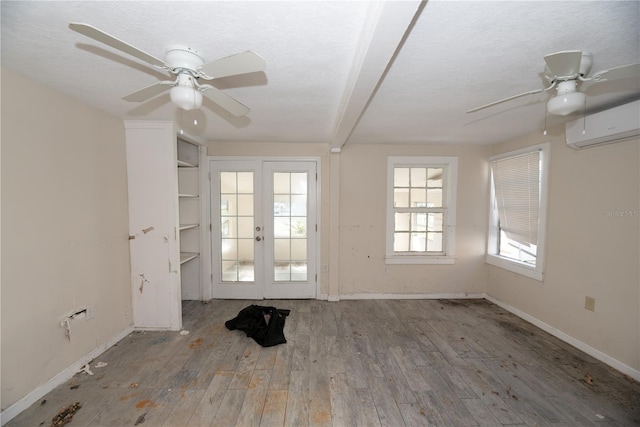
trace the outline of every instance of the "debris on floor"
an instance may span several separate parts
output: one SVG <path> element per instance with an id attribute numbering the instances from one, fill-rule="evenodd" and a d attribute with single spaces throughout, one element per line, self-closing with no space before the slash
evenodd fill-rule
<path id="1" fill-rule="evenodd" d="M 69 406 L 60 410 L 52 420 L 51 427 L 61 427 L 65 425 L 70 422 L 77 411 L 82 407 L 79 401 Z"/>
<path id="2" fill-rule="evenodd" d="M 180 335 L 184 336 L 189 334 L 189 331 L 185 330 L 182 330 L 178 333 L 180 333 Z"/>
<path id="3" fill-rule="evenodd" d="M 71 390 L 75 390 L 79 388 L 80 388 L 80 384 L 76 384 L 71 386 L 70 387 Z"/>
<path id="4" fill-rule="evenodd" d="M 97 362 L 94 366 L 96 368 L 100 368 L 105 367 L 109 364 L 105 362 Z"/>
<path id="5" fill-rule="evenodd" d="M 584 378 L 585 383 L 587 383 L 589 385 L 593 385 L 593 380 L 592 376 L 588 373 L 587 373 Z"/>
<path id="6" fill-rule="evenodd" d="M 134 425 L 135 426 L 136 426 L 145 422 L 145 418 L 148 412 L 146 412 L 144 413 L 138 417 Z"/>
<path id="7" fill-rule="evenodd" d="M 89 375 L 94 375 L 90 368 L 90 364 L 86 363 L 83 367 L 79 372 L 84 372 L 88 374 Z"/>

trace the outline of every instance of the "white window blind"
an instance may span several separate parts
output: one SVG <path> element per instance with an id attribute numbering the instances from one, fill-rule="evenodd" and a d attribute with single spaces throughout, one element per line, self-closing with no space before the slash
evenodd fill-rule
<path id="1" fill-rule="evenodd" d="M 491 167 L 494 183 L 496 208 L 499 214 L 499 229 L 505 233 L 509 239 L 525 245 L 538 245 L 538 225 L 540 209 L 540 150 L 531 152 L 512 157 L 498 159 L 491 162 Z"/>

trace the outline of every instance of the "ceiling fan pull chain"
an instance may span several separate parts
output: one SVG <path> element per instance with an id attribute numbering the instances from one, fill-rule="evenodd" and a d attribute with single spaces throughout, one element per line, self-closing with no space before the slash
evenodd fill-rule
<path id="1" fill-rule="evenodd" d="M 544 120 L 544 128 L 543 135 L 546 136 L 547 134 L 547 118 L 548 114 L 546 106 L 545 105 Z"/>
<path id="2" fill-rule="evenodd" d="M 197 90 L 195 82 L 195 78 L 192 78 L 193 91 L 194 105 L 196 105 L 196 94 Z M 198 109 L 194 109 L 193 112 L 193 116 L 194 116 L 193 120 L 193 124 L 197 127 L 198 123 L 196 115 Z"/>
<path id="3" fill-rule="evenodd" d="M 586 134 L 586 107 L 587 101 L 586 96 L 584 101 L 583 116 L 583 126 L 582 133 L 583 135 Z"/>

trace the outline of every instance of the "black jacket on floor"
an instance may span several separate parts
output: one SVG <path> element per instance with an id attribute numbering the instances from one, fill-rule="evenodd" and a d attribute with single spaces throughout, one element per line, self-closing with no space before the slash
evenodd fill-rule
<path id="1" fill-rule="evenodd" d="M 224 323 L 229 330 L 241 330 L 245 332 L 247 336 L 252 338 L 259 344 L 264 347 L 273 346 L 279 344 L 286 343 L 286 339 L 283 332 L 286 316 L 290 315 L 290 310 L 278 309 L 274 307 L 266 306 L 251 305 L 241 310 L 236 317 Z"/>

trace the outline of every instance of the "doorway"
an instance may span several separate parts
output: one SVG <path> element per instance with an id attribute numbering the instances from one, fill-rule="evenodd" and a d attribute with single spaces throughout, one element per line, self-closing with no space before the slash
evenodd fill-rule
<path id="1" fill-rule="evenodd" d="M 214 159 L 211 163 L 212 272 L 212 289 L 214 298 L 257 299 L 315 298 L 317 293 L 317 220 L 318 216 L 317 189 L 317 162 L 292 160 L 280 161 L 260 159 L 244 160 Z"/>

